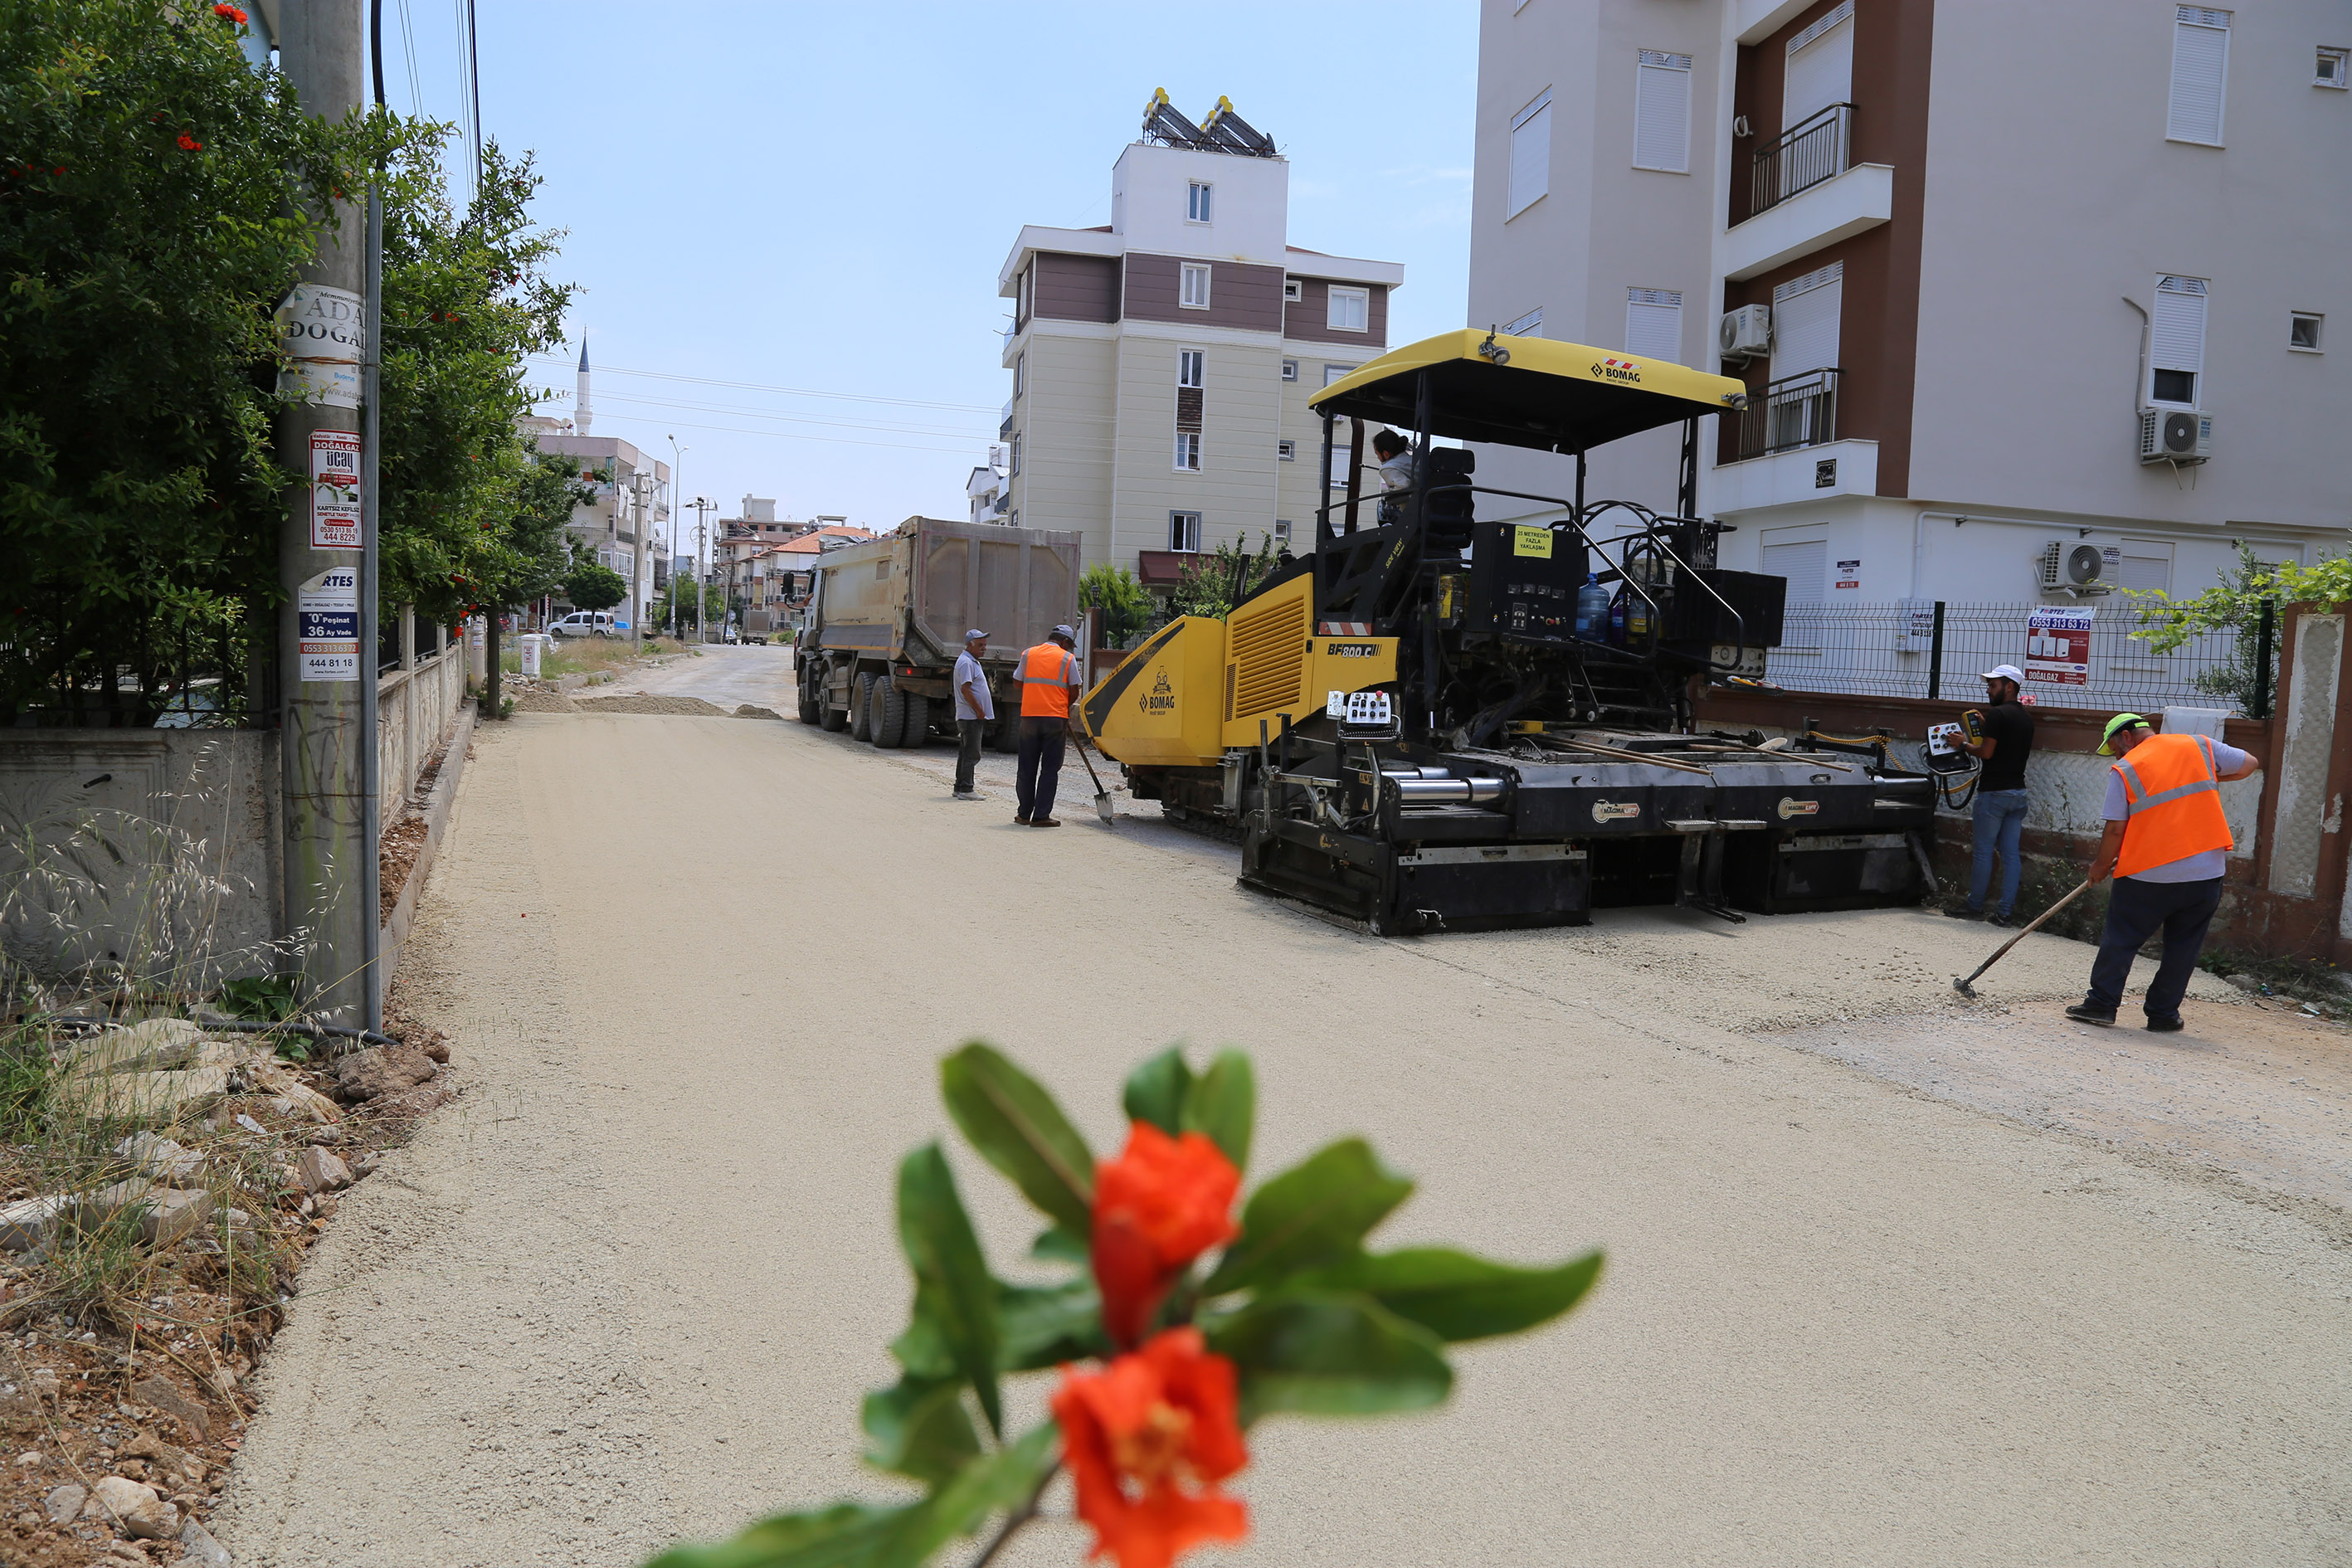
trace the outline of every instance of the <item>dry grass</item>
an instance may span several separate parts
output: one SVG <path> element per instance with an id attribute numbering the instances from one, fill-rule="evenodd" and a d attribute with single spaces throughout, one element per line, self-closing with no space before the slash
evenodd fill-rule
<path id="1" fill-rule="evenodd" d="M 555 682 L 566 675 L 583 674 L 614 679 L 656 658 L 677 657 L 681 651 L 678 644 L 666 639 L 647 639 L 643 655 L 634 653 L 625 638 L 562 638 L 542 653 L 541 669 L 542 679 Z M 509 648 L 502 653 L 501 668 L 509 673 L 520 673 L 520 651 Z M 688 657 L 696 657 L 690 648 L 684 650 Z"/>

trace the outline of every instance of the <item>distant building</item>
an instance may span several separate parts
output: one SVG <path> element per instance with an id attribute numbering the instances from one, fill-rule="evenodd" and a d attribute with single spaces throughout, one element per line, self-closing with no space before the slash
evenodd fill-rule
<path id="1" fill-rule="evenodd" d="M 971 522 L 977 524 L 1003 524 L 1009 521 L 1010 499 L 1003 465 L 1004 447 L 991 447 L 988 463 L 971 469 L 967 481 L 967 497 Z"/>
<path id="2" fill-rule="evenodd" d="M 593 500 L 575 508 L 569 528 L 600 563 L 616 572 L 638 596 L 624 603 L 633 622 L 642 622 L 652 599 L 667 587 L 663 563 L 673 542 L 667 533 L 671 516 L 670 468 L 617 437 L 596 437 L 589 434 L 593 419 L 588 353 L 583 341 L 577 374 L 574 415 L 570 422 L 544 416 L 528 416 L 517 422 L 543 452 L 570 456 L 580 462 L 584 481 L 595 491 Z M 642 584 L 635 578 L 638 549 L 648 551 Z M 651 477 L 650 491 L 640 502 L 640 476 Z"/>
<path id="3" fill-rule="evenodd" d="M 720 521 L 713 548 L 713 571 L 723 588 L 729 612 L 745 630 L 764 635 L 783 626 L 786 614 L 806 598 L 810 566 L 824 549 L 877 537 L 871 531 L 849 525 L 845 517 L 822 515 L 806 521 L 777 519 L 775 500 L 746 496 L 742 500 L 742 516 Z"/>
<path id="4" fill-rule="evenodd" d="M 1007 444 L 1002 520 L 1019 526 L 1080 532 L 1084 564 L 1125 564 L 1157 589 L 1173 586 L 1186 560 L 1222 542 L 1268 534 L 1307 542 L 1331 476 L 1320 470 L 1321 428 L 1306 398 L 1386 349 L 1389 294 L 1404 280 L 1402 264 L 1323 255 L 1287 243 L 1288 162 L 1223 103 L 1196 128 L 1156 95 L 1147 108 L 1142 139 L 1125 148 L 1112 172 L 1112 223 L 1097 229 L 1024 226 L 999 272 L 999 293 L 1014 303 L 1001 357 L 1013 382 L 999 430 Z"/>

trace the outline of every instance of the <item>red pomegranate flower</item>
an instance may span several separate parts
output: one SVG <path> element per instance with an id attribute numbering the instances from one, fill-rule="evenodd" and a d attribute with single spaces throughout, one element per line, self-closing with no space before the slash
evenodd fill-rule
<path id="1" fill-rule="evenodd" d="M 177 145 L 184 151 L 194 151 L 201 149 L 202 143 L 184 132 L 178 135 Z"/>
<path id="2" fill-rule="evenodd" d="M 1116 1346 L 1130 1348 L 1141 1339 L 1163 1295 L 1195 1258 L 1238 1234 L 1228 1215 L 1240 1185 L 1240 1173 L 1213 1142 L 1197 1131 L 1171 1138 L 1151 1123 L 1133 1123 L 1129 1142 L 1118 1160 L 1098 1164 L 1092 1230 L 1093 1266 L 1102 1298 L 1105 1326 Z"/>
<path id="3" fill-rule="evenodd" d="M 216 4 L 212 9 L 215 16 L 240 26 L 246 24 L 249 18 L 247 13 L 233 5 L 226 4 Z"/>
<path id="4" fill-rule="evenodd" d="M 1248 1534 L 1244 1504 L 1222 1493 L 1215 1484 L 1244 1468 L 1248 1457 L 1237 1419 L 1237 1376 L 1232 1362 L 1206 1352 L 1200 1331 L 1188 1327 L 1160 1333 L 1139 1352 L 1118 1356 L 1099 1374 L 1067 1370 L 1052 1403 L 1076 1489 L 1076 1512 L 1097 1533 L 1091 1557 L 1115 1556 L 1119 1568 L 1170 1568 L 1177 1555 L 1206 1542 L 1239 1542 Z"/>

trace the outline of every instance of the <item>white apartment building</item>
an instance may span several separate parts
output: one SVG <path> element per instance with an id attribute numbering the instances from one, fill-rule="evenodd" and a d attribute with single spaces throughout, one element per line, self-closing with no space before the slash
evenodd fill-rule
<path id="1" fill-rule="evenodd" d="M 1155 589 L 1173 586 L 1187 558 L 1227 542 L 1310 539 L 1328 477 L 1320 470 L 1321 426 L 1305 402 L 1315 390 L 1385 351 L 1388 295 L 1404 280 L 1402 264 L 1323 255 L 1287 243 L 1288 163 L 1223 104 L 1196 128 L 1155 97 L 1146 114 L 1144 139 L 1127 146 L 1112 171 L 1112 223 L 1089 230 L 1024 226 L 999 273 L 1000 294 L 1014 302 L 1002 358 L 1013 381 L 1000 433 L 1007 447 L 1002 521 L 1083 534 L 1082 562 L 1126 565 Z"/>
<path id="2" fill-rule="evenodd" d="M 635 586 L 638 598 L 630 618 L 640 618 L 665 581 L 656 569 L 669 551 L 670 465 L 646 455 L 623 438 L 539 431 L 534 434 L 541 451 L 568 455 L 578 460 L 594 499 L 575 508 L 569 529 L 590 548 L 595 559 Z M 642 584 L 637 581 L 636 568 L 641 534 L 646 553 Z"/>
<path id="3" fill-rule="evenodd" d="M 2352 380 L 2352 10 L 2341 0 L 2274 0 L 2230 9 L 2126 0 L 1483 0 L 1470 320 L 1742 376 L 1754 400 L 1745 415 L 1715 416 L 1701 446 L 1700 510 L 1729 523 L 1720 563 L 1786 576 L 1790 607 L 1946 600 L 2095 607 L 2103 620 L 2134 615 L 2114 584 L 2191 595 L 2213 584 L 2243 539 L 2268 560 L 2310 559 L 2346 544 L 2352 500 L 2332 446 Z M 1673 509 L 1675 435 L 1657 432 L 1594 456 L 1590 492 Z M 1480 483 L 1562 496 L 1573 482 L 1566 459 L 1503 449 L 1480 454 Z M 2070 582 L 2068 559 L 2095 546 L 2099 578 Z"/>

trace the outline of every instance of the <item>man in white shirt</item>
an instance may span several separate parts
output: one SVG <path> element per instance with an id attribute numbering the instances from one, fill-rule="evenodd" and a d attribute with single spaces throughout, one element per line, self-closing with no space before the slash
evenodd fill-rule
<path id="1" fill-rule="evenodd" d="M 992 695 L 980 658 L 985 653 L 989 633 L 974 628 L 966 633 L 963 651 L 958 658 L 951 679 L 955 690 L 955 716 L 961 739 L 953 798 L 961 801 L 979 801 L 984 799 L 975 789 L 975 772 L 986 723 L 993 719 Z"/>
<path id="2" fill-rule="evenodd" d="M 1403 493 L 1411 490 L 1414 480 L 1414 460 L 1409 441 L 1393 430 L 1383 428 L 1373 437 L 1371 446 L 1379 461 L 1378 471 L 1383 494 L 1378 509 L 1378 521 L 1384 525 L 1401 520 Z"/>

